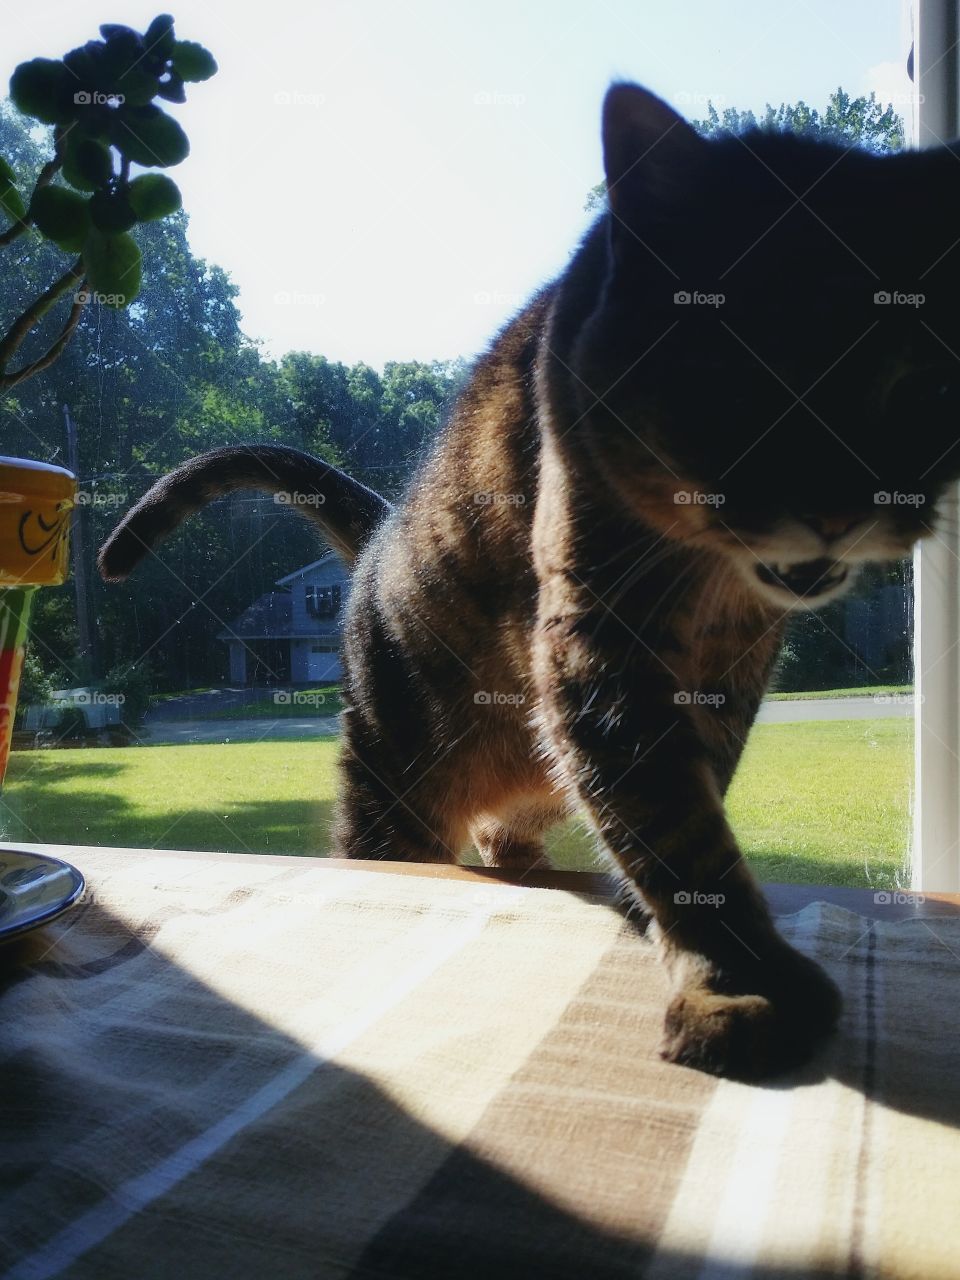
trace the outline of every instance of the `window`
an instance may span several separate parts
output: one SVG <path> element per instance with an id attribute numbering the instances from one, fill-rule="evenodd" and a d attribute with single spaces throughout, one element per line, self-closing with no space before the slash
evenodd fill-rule
<path id="1" fill-rule="evenodd" d="M 612 0 L 586 24 L 552 23 L 549 5 L 533 6 L 534 19 L 499 14 L 478 53 L 454 9 L 416 46 L 399 16 L 374 33 L 344 10 L 343 48 L 367 46 L 374 61 L 311 53 L 298 68 L 288 29 L 266 40 L 239 14 L 235 48 L 257 49 L 258 73 L 279 87 L 326 76 L 325 96 L 283 93 L 254 120 L 296 182 L 307 182 L 298 131 L 328 131 L 338 94 L 368 74 L 370 111 L 354 121 L 358 137 L 376 140 L 383 165 L 370 168 L 364 146 L 326 148 L 323 184 L 339 196 L 318 204 L 307 187 L 283 208 L 289 231 L 253 254 L 254 222 L 227 216 L 219 193 L 243 178 L 241 149 L 220 149 L 216 183 L 202 177 L 207 141 L 200 130 L 182 175 L 196 192 L 190 230 L 179 216 L 144 232 L 144 292 L 134 312 L 89 307 L 62 362 L 0 403 L 0 453 L 57 460 L 63 450 L 62 423 L 49 404 L 70 401 L 78 424 L 87 596 L 79 601 L 74 584 L 40 593 L 34 615 L 35 692 L 45 714 L 25 721 L 0 806 L 0 837 L 15 840 L 323 852 L 325 816 L 307 784 L 293 818 L 277 803 L 274 829 L 251 823 L 249 796 L 268 814 L 282 773 L 233 748 L 244 741 L 300 770 L 303 757 L 315 758 L 333 800 L 340 660 L 335 642 L 346 584 L 315 585 L 306 578 L 333 575 L 297 505 L 245 493 L 192 522 L 119 589 L 96 580 L 92 551 L 154 479 L 193 452 L 266 435 L 340 460 L 347 472 L 393 499 L 463 381 L 465 364 L 537 287 L 562 268 L 590 217 L 581 207 L 600 174 L 598 106 L 613 69 L 657 90 L 691 120 L 805 102 L 821 111 L 838 84 L 853 98 L 874 90 L 923 144 L 956 135 L 952 2 L 918 0 L 919 120 L 903 72 L 913 32 L 902 0 L 808 0 L 758 27 L 750 5 L 717 11 L 696 0 L 697 22 L 683 8 Z M 910 565 L 872 570 L 840 605 L 794 623 L 776 692 L 762 712 L 731 790 L 731 814 L 745 851 L 761 876 L 887 888 L 906 879 L 911 832 L 924 887 L 960 889 L 960 663 L 954 645 L 960 608 L 960 543 L 946 532 Z M 110 698 L 138 752 L 101 739 L 103 752 L 66 753 L 93 742 L 89 714 L 64 716 L 57 702 L 88 687 Z M 592 840 L 573 824 L 553 842 L 560 866 L 595 866 Z M 456 78 L 430 89 L 397 67 L 450 55 L 460 64 Z M 304 242 L 346 247 L 322 258 L 329 282 L 302 279 Z M 1 151 L 40 159 L 12 116 L 0 113 Z M 318 715 L 316 741 L 292 743 L 281 721 L 292 706 L 300 723 Z M 203 272 L 200 256 L 244 280 L 244 330 L 226 276 Z M 215 76 L 190 108 L 215 119 L 224 92 Z M 918 692 L 915 789 L 911 651 L 915 591 Z M 178 311 L 166 290 L 194 278 L 202 283 Z M 194 741 L 235 762 L 199 767 Z M 165 316 L 200 317 L 185 334 Z M 381 226 L 383 192 L 398 198 Z M 7 300 L 12 312 L 18 288 L 11 272 Z M 269 344 L 267 359 L 242 333 Z M 539 46 L 550 25 L 550 58 Z"/>
<path id="2" fill-rule="evenodd" d="M 333 618 L 339 613 L 341 605 L 341 587 L 338 583 L 330 586 L 323 586 L 307 585 L 306 590 L 306 604 L 308 615 L 318 619 Z"/>
<path id="3" fill-rule="evenodd" d="M 917 699 L 912 884 L 926 891 L 960 892 L 960 662 L 956 656 L 960 626 L 960 537 L 954 520 L 917 548 L 914 564 L 917 584 L 917 619 L 915 653 Z M 957 9 L 953 0 L 918 0 L 915 50 L 918 100 L 915 139 L 922 146 L 936 146 L 959 133 L 958 94 Z M 956 512 L 958 495 L 955 491 L 950 510 Z"/>

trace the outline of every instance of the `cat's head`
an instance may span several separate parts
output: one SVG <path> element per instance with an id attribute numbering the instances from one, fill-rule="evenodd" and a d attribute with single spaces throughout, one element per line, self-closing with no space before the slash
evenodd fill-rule
<path id="1" fill-rule="evenodd" d="M 577 430 L 608 485 L 666 536 L 725 553 L 760 597 L 784 607 L 818 606 L 842 591 L 864 561 L 899 558 L 936 529 L 949 482 L 960 474 L 960 155 L 948 148 L 888 156 L 767 132 L 705 141 L 668 106 L 637 86 L 617 85 L 606 96 L 603 129 L 609 207 L 586 254 L 606 278 L 599 300 L 575 268 L 565 286 L 575 312 L 579 290 L 592 313 L 567 346 Z"/>

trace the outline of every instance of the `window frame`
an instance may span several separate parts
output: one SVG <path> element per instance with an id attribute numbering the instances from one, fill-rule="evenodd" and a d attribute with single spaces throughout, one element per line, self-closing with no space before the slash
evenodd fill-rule
<path id="1" fill-rule="evenodd" d="M 917 546 L 914 559 L 915 583 L 914 677 L 915 699 L 914 819 L 911 852 L 911 885 L 924 892 L 960 892 L 960 537 L 953 525 Z M 912 12 L 914 37 L 913 144 L 920 147 L 940 145 L 960 135 L 960 114 L 958 110 L 960 3 L 956 0 L 915 0 Z M 951 500 L 955 504 L 960 496 L 960 485 L 953 485 Z"/>

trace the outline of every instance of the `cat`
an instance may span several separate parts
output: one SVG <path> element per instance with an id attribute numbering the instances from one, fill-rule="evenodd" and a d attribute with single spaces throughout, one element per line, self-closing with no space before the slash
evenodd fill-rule
<path id="1" fill-rule="evenodd" d="M 660 1053 L 670 1061 L 746 1080 L 797 1067 L 836 1025 L 842 1001 L 829 976 L 782 940 L 724 814 L 724 797 L 767 684 L 791 610 L 819 607 L 849 588 L 863 562 L 900 558 L 932 530 L 949 483 L 960 471 L 957 441 L 960 251 L 960 162 L 952 149 L 884 156 L 765 131 L 706 141 L 665 103 L 635 84 L 612 85 L 601 121 L 608 202 L 565 271 L 508 323 L 479 361 L 441 434 L 396 508 L 324 462 L 283 447 L 225 448 L 191 461 L 155 485 L 114 531 L 100 554 L 102 575 L 117 581 L 195 509 L 236 488 L 307 491 L 315 500 L 302 506 L 355 571 L 344 634 L 344 704 L 335 851 L 355 858 L 454 861 L 472 839 L 485 863 L 521 872 L 544 862 L 544 831 L 575 809 L 587 819 L 604 859 L 647 913 L 671 983 Z"/>

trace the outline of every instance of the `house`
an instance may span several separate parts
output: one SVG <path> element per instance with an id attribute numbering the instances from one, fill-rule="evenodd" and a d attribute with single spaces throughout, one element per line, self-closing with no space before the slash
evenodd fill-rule
<path id="1" fill-rule="evenodd" d="M 229 646 L 231 683 L 238 685 L 265 684 L 306 684 L 334 682 L 341 678 L 342 669 L 339 656 L 342 612 L 349 590 L 349 572 L 331 550 L 317 560 L 276 581 L 276 589 L 258 598 L 235 621 L 217 636 Z"/>

